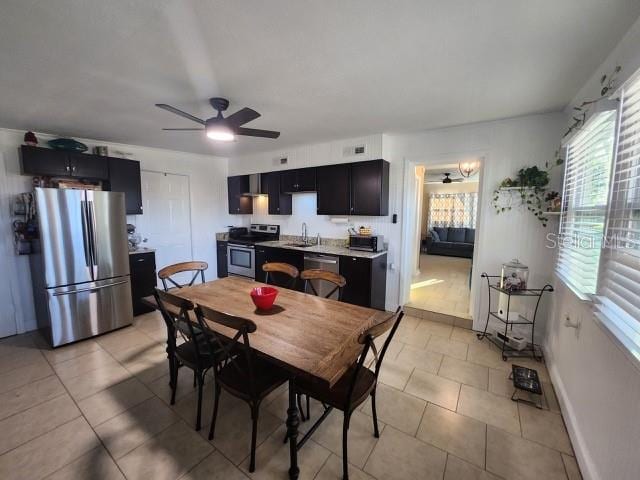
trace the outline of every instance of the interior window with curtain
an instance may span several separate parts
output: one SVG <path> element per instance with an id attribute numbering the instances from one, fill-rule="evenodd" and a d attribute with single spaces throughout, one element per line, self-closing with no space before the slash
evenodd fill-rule
<path id="1" fill-rule="evenodd" d="M 596 308 L 596 316 L 604 322 L 636 357 L 640 360 L 640 77 L 622 89 L 617 150 L 611 187 L 611 195 L 605 237 L 606 242 L 601 261 Z"/>
<path id="2" fill-rule="evenodd" d="M 609 194 L 609 187 L 615 140 L 616 110 L 600 111 L 592 116 L 583 127 L 566 145 L 566 157 L 563 194 L 563 207 L 560 220 L 556 273 L 579 297 L 586 299 L 596 293 L 599 266 Z"/>
<path id="3" fill-rule="evenodd" d="M 471 192 L 469 193 L 431 193 L 429 196 L 428 228 L 439 227 L 460 227 L 475 228 L 477 213 L 477 202 L 478 196 L 477 192 Z"/>

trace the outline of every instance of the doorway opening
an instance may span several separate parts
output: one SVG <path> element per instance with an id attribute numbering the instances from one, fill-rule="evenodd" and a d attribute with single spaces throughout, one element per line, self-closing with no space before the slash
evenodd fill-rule
<path id="1" fill-rule="evenodd" d="M 479 175 L 480 161 L 476 160 L 472 171 L 462 169 L 458 163 L 431 165 L 420 168 L 422 179 L 416 197 L 417 229 L 420 234 L 415 236 L 416 241 L 414 247 L 417 252 L 415 266 L 411 279 L 407 306 L 424 311 L 434 312 L 471 320 L 470 305 L 472 270 L 478 215 Z"/>

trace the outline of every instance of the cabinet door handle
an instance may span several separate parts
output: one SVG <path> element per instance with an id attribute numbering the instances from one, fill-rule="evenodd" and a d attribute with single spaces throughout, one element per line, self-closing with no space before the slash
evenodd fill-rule
<path id="1" fill-rule="evenodd" d="M 65 169 L 68 173 L 70 170 L 70 166 L 68 165 L 66 165 Z"/>

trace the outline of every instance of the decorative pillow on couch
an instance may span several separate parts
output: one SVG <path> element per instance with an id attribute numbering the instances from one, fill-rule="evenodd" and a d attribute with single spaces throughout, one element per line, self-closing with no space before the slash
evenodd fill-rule
<path id="1" fill-rule="evenodd" d="M 465 241 L 465 228 L 448 228 L 448 233 L 447 237 L 449 242 L 460 243 L 464 243 Z"/>
<path id="2" fill-rule="evenodd" d="M 432 228 L 428 230 L 430 234 L 433 242 L 437 242 L 441 241 L 439 236 L 437 232 Z"/>
<path id="3" fill-rule="evenodd" d="M 448 241 L 448 229 L 443 227 L 433 227 L 433 230 L 437 233 L 438 237 L 438 241 L 440 241 L 444 242 Z"/>

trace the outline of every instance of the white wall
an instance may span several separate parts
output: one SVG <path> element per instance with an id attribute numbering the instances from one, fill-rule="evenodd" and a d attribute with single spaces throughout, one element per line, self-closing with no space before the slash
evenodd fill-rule
<path id="1" fill-rule="evenodd" d="M 640 442 L 640 369 L 623 352 L 604 327 L 595 321 L 590 303 L 581 301 L 557 279 L 546 342 L 546 358 L 582 472 L 585 479 L 619 480 L 636 479 L 640 476 L 640 458 L 637 453 Z M 634 25 L 619 44 L 585 84 L 571 104 L 576 105 L 587 99 L 598 98 L 600 89 L 599 80 L 601 75 L 610 73 L 616 65 L 623 65 L 621 80 L 629 78 L 640 66 L 640 19 Z M 572 322 L 581 321 L 581 328 L 577 337 L 575 330 L 564 326 L 564 318 L 568 315 Z"/>
<path id="2" fill-rule="evenodd" d="M 552 279 L 552 252 L 545 248 L 545 234 L 553 228 L 552 222 L 546 230 L 527 210 L 515 210 L 498 216 L 491 205 L 491 194 L 503 178 L 515 175 L 520 168 L 533 165 L 544 167 L 545 160 L 553 160 L 566 119 L 561 113 L 528 116 L 409 134 L 385 136 L 385 148 L 389 148 L 390 160 L 395 163 L 406 162 L 411 164 L 436 165 L 471 156 L 485 157 L 480 175 L 479 208 L 472 289 L 474 328 L 484 327 L 487 306 L 485 284 L 480 291 L 480 273 L 499 274 L 502 263 L 515 257 L 530 267 L 530 285 L 543 285 Z M 543 302 L 540 318 L 540 334 L 544 327 L 545 307 Z M 554 171 L 553 177 L 559 177 L 562 172 Z M 559 178 L 554 178 L 552 184 L 559 184 Z"/>
<path id="3" fill-rule="evenodd" d="M 191 202 L 192 248 L 194 258 L 207 261 L 210 267 L 209 278 L 215 278 L 216 262 L 215 231 L 223 231 L 230 221 L 228 213 L 226 189 L 227 160 L 223 158 L 159 149 L 82 139 L 77 139 L 91 147 L 96 144 L 108 146 L 112 155 L 117 151 L 133 153 L 132 159 L 141 161 L 141 169 L 172 173 L 179 173 L 189 176 Z M 0 128 L 0 159 L 4 165 L 0 164 L 0 185 L 4 186 L 0 194 L 0 224 L 2 228 L 0 234 L 5 242 L 12 237 L 9 212 L 9 205 L 14 194 L 32 190 L 31 177 L 19 175 L 19 147 L 25 132 Z M 9 262 L 10 273 L 4 277 L 10 282 L 13 300 L 12 305 L 1 305 L 2 316 L 0 321 L 10 321 L 14 309 L 19 332 L 36 329 L 28 256 L 10 255 Z M 41 145 L 46 145 L 46 140 L 56 137 L 43 134 L 37 134 Z M 135 217 L 128 217 L 129 221 L 135 221 Z"/>

